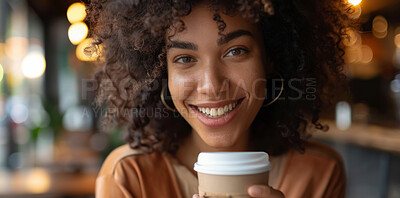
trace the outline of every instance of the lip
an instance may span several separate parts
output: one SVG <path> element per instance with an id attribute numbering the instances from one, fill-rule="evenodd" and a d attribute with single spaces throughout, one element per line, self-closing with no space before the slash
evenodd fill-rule
<path id="1" fill-rule="evenodd" d="M 203 106 L 191 105 L 190 106 L 194 112 L 198 120 L 205 125 L 209 127 L 220 127 L 227 124 L 234 118 L 241 106 L 245 98 L 240 98 L 242 99 L 235 100 L 225 101 L 217 103 L 202 103 Z M 211 118 L 206 116 L 197 109 L 197 107 L 220 107 L 223 105 L 229 104 L 238 101 L 238 103 L 236 107 L 231 111 L 227 114 L 221 117 L 217 118 Z"/>

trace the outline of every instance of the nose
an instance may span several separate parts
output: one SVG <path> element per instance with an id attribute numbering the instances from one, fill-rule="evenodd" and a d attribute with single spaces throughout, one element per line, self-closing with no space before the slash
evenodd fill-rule
<path id="1" fill-rule="evenodd" d="M 226 76 L 227 72 L 223 64 L 219 63 L 218 61 L 214 61 L 210 60 L 205 63 L 201 66 L 201 71 L 199 75 L 201 75 L 199 83 L 198 81 L 197 91 L 201 96 L 206 97 L 205 100 L 217 100 L 222 99 L 229 96 L 226 95 L 229 89 L 229 80 Z"/>

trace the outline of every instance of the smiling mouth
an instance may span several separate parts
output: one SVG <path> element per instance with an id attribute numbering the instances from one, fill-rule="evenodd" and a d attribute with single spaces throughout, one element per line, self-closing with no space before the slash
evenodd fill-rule
<path id="1" fill-rule="evenodd" d="M 235 109 L 244 99 L 245 98 L 242 98 L 230 103 L 223 106 L 217 107 L 205 107 L 207 106 L 202 107 L 191 105 L 189 106 L 192 106 L 194 110 L 196 110 L 202 114 L 203 115 L 210 118 L 218 118 L 222 117 L 226 115 Z"/>

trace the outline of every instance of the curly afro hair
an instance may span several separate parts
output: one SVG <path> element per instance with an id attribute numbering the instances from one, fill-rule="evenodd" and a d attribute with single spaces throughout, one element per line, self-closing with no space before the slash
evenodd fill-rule
<path id="1" fill-rule="evenodd" d="M 160 99 L 162 85 L 167 80 L 166 49 L 165 35 L 170 27 L 181 32 L 184 28 L 182 17 L 190 14 L 193 7 L 200 2 L 207 2 L 214 14 L 213 18 L 221 34 L 226 26 L 219 14 L 239 15 L 253 23 L 258 23 L 261 27 L 268 57 L 273 64 L 275 70 L 281 74 L 285 83 L 282 98 L 266 108 L 261 108 L 251 126 L 251 145 L 257 150 L 265 151 L 272 155 L 279 155 L 291 147 L 303 152 L 303 139 L 308 137 L 307 133 L 311 123 L 315 129 L 326 131 L 329 127 L 318 122 L 322 105 L 333 97 L 331 93 L 332 87 L 339 82 L 344 82 L 342 88 L 346 88 L 347 77 L 342 73 L 344 52 L 341 41 L 345 34 L 345 29 L 355 23 L 349 18 L 352 8 L 345 0 L 334 1 L 330 0 L 219 0 L 200 1 L 188 0 L 87 0 L 87 21 L 96 44 L 103 46 L 101 68 L 94 76 L 98 83 L 96 105 L 107 105 L 106 122 L 125 126 L 126 132 L 125 139 L 132 148 L 154 149 L 175 153 L 181 140 L 191 133 L 191 128 L 181 115 L 166 110 Z M 306 96 L 310 83 L 313 87 L 313 97 Z M 273 12 L 264 10 L 266 3 L 272 3 Z M 297 89 L 290 89 L 294 81 Z"/>

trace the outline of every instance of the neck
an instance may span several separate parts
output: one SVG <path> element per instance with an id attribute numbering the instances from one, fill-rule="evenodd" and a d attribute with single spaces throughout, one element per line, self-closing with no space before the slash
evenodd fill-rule
<path id="1" fill-rule="evenodd" d="M 180 146 L 175 156 L 179 162 L 188 168 L 193 174 L 197 176 L 197 173 L 193 169 L 193 164 L 197 161 L 197 157 L 200 152 L 210 152 L 243 151 L 247 151 L 250 149 L 248 143 L 248 136 L 249 132 L 243 133 L 241 134 L 245 134 L 245 137 L 239 137 L 237 143 L 229 147 L 212 147 L 205 143 L 198 134 L 195 130 L 192 130 L 191 134 L 181 142 Z"/>

